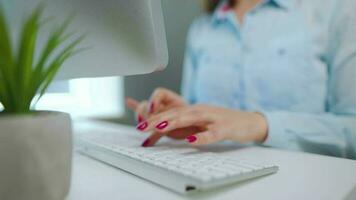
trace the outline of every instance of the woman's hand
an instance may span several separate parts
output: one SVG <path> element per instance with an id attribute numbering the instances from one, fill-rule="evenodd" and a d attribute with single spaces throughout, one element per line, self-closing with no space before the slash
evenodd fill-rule
<path id="1" fill-rule="evenodd" d="M 153 132 L 149 139 L 152 138 L 159 138 L 173 131 L 185 137 L 187 141 L 193 145 L 197 145 L 210 144 L 222 140 L 232 140 L 240 142 L 263 142 L 267 136 L 267 122 L 262 114 L 251 112 L 245 112 L 205 105 L 196 105 L 192 106 L 184 106 L 173 108 L 163 112 L 153 115 L 146 120 L 140 123 L 137 127 L 138 130 L 146 132 Z M 155 143 L 151 142 L 149 143 L 152 145 Z"/>
<path id="2" fill-rule="evenodd" d="M 174 108 L 182 107 L 187 105 L 181 96 L 167 89 L 161 88 L 157 88 L 151 95 L 150 101 L 145 101 L 139 102 L 131 98 L 127 98 L 126 101 L 127 106 L 131 109 L 136 113 L 136 118 L 138 123 L 140 123 L 152 116 L 159 113 L 167 111 Z M 167 136 L 174 139 L 183 139 L 190 135 L 193 132 L 200 132 L 201 130 L 200 128 L 193 126 L 192 127 L 188 127 L 180 129 L 173 130 L 162 134 L 158 132 L 152 132 L 154 133 L 141 144 L 145 147 L 154 145 L 162 136 Z"/>
<path id="3" fill-rule="evenodd" d="M 143 121 L 152 115 L 168 110 L 172 108 L 179 107 L 187 105 L 183 98 L 174 92 L 164 88 L 157 88 L 153 92 L 149 101 L 145 101 L 139 102 L 134 99 L 130 98 L 126 98 L 126 105 L 136 113 L 136 118 L 138 123 L 142 122 Z"/>

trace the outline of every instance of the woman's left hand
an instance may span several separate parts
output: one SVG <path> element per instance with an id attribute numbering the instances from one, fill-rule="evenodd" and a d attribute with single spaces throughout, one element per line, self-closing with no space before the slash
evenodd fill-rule
<path id="1" fill-rule="evenodd" d="M 145 132 L 155 131 L 150 137 L 161 137 L 161 136 L 176 130 L 182 130 L 182 135 L 187 136 L 186 140 L 193 145 L 211 144 L 223 140 L 232 140 L 240 142 L 263 142 L 267 136 L 267 123 L 265 117 L 259 113 L 251 112 L 246 112 L 206 105 L 194 105 L 170 109 L 152 116 L 137 126 L 138 130 Z M 200 132 L 192 132 L 188 133 L 189 130 L 200 130 Z"/>

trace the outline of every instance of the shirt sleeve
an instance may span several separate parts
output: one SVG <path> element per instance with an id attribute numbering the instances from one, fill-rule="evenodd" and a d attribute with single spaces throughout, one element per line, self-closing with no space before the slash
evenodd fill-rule
<path id="1" fill-rule="evenodd" d="M 196 20 L 191 26 L 188 32 L 188 34 L 186 44 L 186 49 L 184 59 L 183 68 L 183 72 L 181 88 L 181 93 L 185 100 L 191 104 L 193 104 L 196 102 L 195 87 L 196 67 L 197 69 L 196 63 L 197 57 L 196 59 L 196 54 L 193 48 L 194 37 L 197 24 Z"/>
<path id="2" fill-rule="evenodd" d="M 329 44 L 329 52 L 327 60 L 329 67 L 328 93 L 327 112 L 318 114 L 306 113 L 299 113 L 284 111 L 280 111 L 262 112 L 267 119 L 269 128 L 269 134 L 264 144 L 270 146 L 289 149 L 301 150 L 311 152 L 356 159 L 356 42 L 356 13 L 352 10 L 356 5 L 352 0 L 339 1 L 340 3 L 330 23 Z"/>

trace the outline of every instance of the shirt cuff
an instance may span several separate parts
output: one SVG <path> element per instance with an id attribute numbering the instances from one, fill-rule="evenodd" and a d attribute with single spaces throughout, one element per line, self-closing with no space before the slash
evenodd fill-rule
<path id="1" fill-rule="evenodd" d="M 279 147 L 284 146 L 286 142 L 284 136 L 283 136 L 285 133 L 285 127 L 282 120 L 284 118 L 279 117 L 278 114 L 274 113 L 266 112 L 261 112 L 265 117 L 267 121 L 268 127 L 268 134 L 266 140 L 261 144 L 263 145 L 275 147 Z"/>

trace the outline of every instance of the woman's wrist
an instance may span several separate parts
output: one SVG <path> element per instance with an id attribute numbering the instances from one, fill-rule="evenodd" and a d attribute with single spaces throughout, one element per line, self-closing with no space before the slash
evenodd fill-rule
<path id="1" fill-rule="evenodd" d="M 254 124 L 255 130 L 253 131 L 255 135 L 254 140 L 254 142 L 261 143 L 262 143 L 267 139 L 268 133 L 268 124 L 266 119 L 264 115 L 258 112 L 253 112 L 253 120 L 252 120 Z"/>

